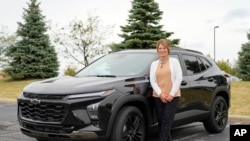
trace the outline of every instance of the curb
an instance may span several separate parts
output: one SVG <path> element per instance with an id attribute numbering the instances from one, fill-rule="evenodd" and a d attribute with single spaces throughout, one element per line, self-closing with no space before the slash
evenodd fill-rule
<path id="1" fill-rule="evenodd" d="M 230 122 L 244 124 L 250 124 L 250 116 L 235 115 L 229 115 L 228 121 Z"/>
<path id="2" fill-rule="evenodd" d="M 17 104 L 17 99 L 0 99 L 0 104 Z"/>

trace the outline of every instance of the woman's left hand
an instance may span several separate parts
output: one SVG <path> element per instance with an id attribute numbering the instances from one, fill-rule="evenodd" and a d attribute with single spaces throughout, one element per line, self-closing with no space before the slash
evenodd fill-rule
<path id="1" fill-rule="evenodd" d="M 174 97 L 172 95 L 168 95 L 166 99 L 168 101 L 166 102 L 171 102 L 172 101 Z"/>

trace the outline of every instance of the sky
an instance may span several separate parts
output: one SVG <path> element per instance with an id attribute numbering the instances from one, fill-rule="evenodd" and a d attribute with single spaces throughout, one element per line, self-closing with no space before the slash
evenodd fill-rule
<path id="1" fill-rule="evenodd" d="M 159 8 L 163 13 L 160 23 L 167 32 L 174 32 L 170 39 L 176 38 L 181 40 L 179 46 L 187 49 L 191 49 L 199 51 L 206 55 L 210 55 L 213 59 L 214 55 L 214 46 L 215 48 L 215 56 L 216 60 L 228 60 L 233 66 L 238 58 L 238 52 L 241 51 L 241 45 L 248 42 L 247 34 L 250 30 L 250 0 L 154 0 L 159 4 Z M 109 40 L 111 42 L 119 42 L 123 40 L 117 35 L 121 33 L 120 26 L 126 26 L 130 8 L 131 10 L 131 0 L 38 0 L 41 4 L 42 14 L 47 18 L 45 19 L 53 24 L 66 25 L 72 20 L 76 18 L 85 20 L 87 13 L 91 12 L 100 17 L 100 19 L 104 25 L 110 25 L 114 26 L 114 30 L 112 36 Z M 27 3 L 30 0 L 0 0 L 0 26 L 6 26 L 10 32 L 15 32 L 17 28 L 17 22 L 22 22 L 23 8 L 27 8 Z M 220 26 L 217 28 L 213 28 L 216 26 Z"/>

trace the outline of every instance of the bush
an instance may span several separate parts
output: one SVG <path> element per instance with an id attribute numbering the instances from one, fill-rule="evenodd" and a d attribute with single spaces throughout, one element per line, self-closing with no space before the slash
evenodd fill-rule
<path id="1" fill-rule="evenodd" d="M 6 73 L 2 71 L 0 71 L 0 78 L 6 78 L 7 77 L 7 73 Z"/>
<path id="2" fill-rule="evenodd" d="M 76 69 L 74 67 L 68 66 L 66 70 L 64 71 L 64 75 L 67 75 L 72 76 L 76 74 Z"/>

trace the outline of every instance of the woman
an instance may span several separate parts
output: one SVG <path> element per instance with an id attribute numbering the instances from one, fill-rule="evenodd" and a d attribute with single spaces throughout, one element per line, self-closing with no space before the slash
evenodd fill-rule
<path id="1" fill-rule="evenodd" d="M 159 60 L 152 62 L 150 72 L 150 82 L 153 89 L 153 94 L 155 107 L 159 125 L 160 133 L 159 137 L 161 141 L 171 141 L 171 135 L 170 133 L 176 109 L 181 95 L 180 90 L 180 86 L 182 79 L 182 72 L 181 67 L 178 60 L 174 58 L 170 58 L 169 56 L 170 52 L 170 45 L 171 45 L 170 41 L 169 41 L 165 39 L 161 39 L 156 43 L 157 52 L 159 56 Z"/>

